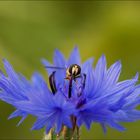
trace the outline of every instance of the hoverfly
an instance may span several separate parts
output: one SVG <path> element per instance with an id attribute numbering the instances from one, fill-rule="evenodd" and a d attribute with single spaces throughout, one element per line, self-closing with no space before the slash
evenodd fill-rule
<path id="1" fill-rule="evenodd" d="M 86 76 L 87 75 L 83 73 L 82 75 L 81 72 L 81 68 L 80 66 L 76 64 L 74 64 L 70 65 L 68 68 L 63 67 L 47 66 L 45 66 L 45 68 L 49 68 L 54 69 L 62 70 L 66 69 L 66 77 L 65 79 L 69 80 L 69 85 L 68 96 L 70 99 L 72 90 L 72 85 L 73 79 L 76 83 L 76 79 L 81 77 L 82 79 L 83 90 L 85 88 Z M 54 94 L 57 92 L 55 80 L 55 72 L 57 71 L 53 71 L 51 75 L 49 77 L 49 81 L 50 87 L 52 91 L 53 95 Z"/>

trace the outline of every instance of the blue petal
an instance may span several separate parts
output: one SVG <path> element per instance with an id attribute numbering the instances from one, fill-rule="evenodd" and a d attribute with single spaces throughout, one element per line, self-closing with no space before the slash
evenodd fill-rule
<path id="1" fill-rule="evenodd" d="M 75 47 L 72 52 L 68 60 L 68 66 L 72 64 L 76 64 L 80 65 L 81 64 L 80 55 L 78 49 L 78 47 Z"/>
<path id="2" fill-rule="evenodd" d="M 40 129 L 44 127 L 45 124 L 46 126 L 47 118 L 38 118 L 31 129 L 32 130 L 36 130 Z"/>
<path id="3" fill-rule="evenodd" d="M 105 123 L 102 123 L 100 124 L 103 130 L 104 134 L 108 133 L 107 132 L 107 129 Z"/>
<path id="4" fill-rule="evenodd" d="M 115 63 L 108 69 L 107 74 L 107 76 L 105 85 L 106 87 L 111 86 L 112 86 L 114 83 L 115 85 L 118 80 L 120 75 L 121 69 L 121 65 L 120 61 L 119 61 Z"/>
<path id="5" fill-rule="evenodd" d="M 69 116 L 63 116 L 63 121 L 65 125 L 69 128 L 72 128 L 72 124 L 71 120 Z"/>
<path id="6" fill-rule="evenodd" d="M 102 55 L 98 62 L 94 71 L 94 90 L 93 88 L 94 92 L 98 92 L 96 91 L 101 88 L 103 85 L 103 80 L 105 76 L 106 72 L 106 59 L 104 55 Z"/>
<path id="7" fill-rule="evenodd" d="M 27 115 L 24 115 L 17 125 L 18 126 L 26 119 Z"/>
<path id="8" fill-rule="evenodd" d="M 56 124 L 57 123 L 55 132 L 58 134 L 60 131 L 62 127 L 62 124 L 63 120 L 62 122 L 63 117 L 59 115 L 59 119 L 57 116 Z"/>
<path id="9" fill-rule="evenodd" d="M 56 49 L 54 53 L 54 65 L 60 67 L 65 67 L 66 63 L 65 59 L 62 53 L 57 49 Z"/>
<path id="10" fill-rule="evenodd" d="M 86 75 L 85 90 L 87 94 L 90 94 L 92 89 L 94 88 L 90 85 L 92 85 L 95 83 L 93 83 L 94 81 L 92 65 L 93 65 L 93 58 L 91 58 L 87 60 L 82 66 L 82 73 L 86 74 Z"/>
<path id="11" fill-rule="evenodd" d="M 49 63 L 46 59 L 42 59 L 41 61 L 44 66 L 46 69 L 49 75 L 55 70 L 48 68 L 45 67 L 48 66 L 53 66 L 53 65 Z"/>
<path id="12" fill-rule="evenodd" d="M 22 118 L 17 125 L 18 126 L 27 118 L 27 114 L 24 112 L 20 110 L 17 110 L 13 112 L 8 118 L 9 119 L 14 118 L 20 116 L 22 116 Z"/>
<path id="13" fill-rule="evenodd" d="M 117 123 L 112 121 L 110 121 L 109 126 L 120 131 L 123 131 L 127 129 L 123 127 Z"/>
<path id="14" fill-rule="evenodd" d="M 51 127 L 52 129 L 54 125 L 54 121 L 52 120 L 51 120 L 47 123 L 46 130 L 46 134 L 48 134 L 51 129 Z"/>
<path id="15" fill-rule="evenodd" d="M 14 118 L 18 116 L 26 116 L 26 113 L 20 110 L 15 110 L 9 117 L 8 119 Z"/>
<path id="16" fill-rule="evenodd" d="M 13 69 L 9 62 L 5 59 L 3 59 L 4 66 L 7 74 L 8 74 L 9 78 L 15 82 L 18 82 L 15 80 L 18 80 L 18 77 L 16 73 Z"/>

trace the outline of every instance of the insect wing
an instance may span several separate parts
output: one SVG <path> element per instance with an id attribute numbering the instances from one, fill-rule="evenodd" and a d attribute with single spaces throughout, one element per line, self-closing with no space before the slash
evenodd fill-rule
<path id="1" fill-rule="evenodd" d="M 51 66 L 45 66 L 45 68 L 54 69 L 58 69 L 62 70 L 67 69 L 65 67 L 61 67 Z"/>

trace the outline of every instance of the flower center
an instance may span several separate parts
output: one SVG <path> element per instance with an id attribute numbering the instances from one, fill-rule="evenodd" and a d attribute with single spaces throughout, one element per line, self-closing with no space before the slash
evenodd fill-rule
<path id="1" fill-rule="evenodd" d="M 85 98 L 83 99 L 81 98 L 77 104 L 76 109 L 77 107 L 77 109 L 81 107 L 86 103 L 86 99 Z"/>

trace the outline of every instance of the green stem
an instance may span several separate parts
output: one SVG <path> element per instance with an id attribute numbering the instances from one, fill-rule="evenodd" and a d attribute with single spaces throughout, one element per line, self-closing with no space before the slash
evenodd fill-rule
<path id="1" fill-rule="evenodd" d="M 73 134 L 72 138 L 75 140 L 79 140 L 80 138 L 80 130 L 78 126 L 76 126 L 74 131 Z"/>
<path id="2" fill-rule="evenodd" d="M 64 140 L 71 140 L 73 136 L 73 131 L 71 130 L 73 129 L 65 128 L 66 129 L 64 137 Z"/>
<path id="3" fill-rule="evenodd" d="M 43 138 L 43 140 L 58 140 L 56 139 L 57 137 L 58 136 L 54 133 L 54 129 L 51 129 L 49 133 L 47 135 L 46 132 Z"/>
<path id="4" fill-rule="evenodd" d="M 46 133 L 43 139 L 44 140 L 80 140 L 79 128 L 76 126 L 74 130 L 72 129 L 70 129 L 64 126 L 63 129 L 59 135 L 55 134 L 54 129 L 52 129 L 47 135 Z"/>

